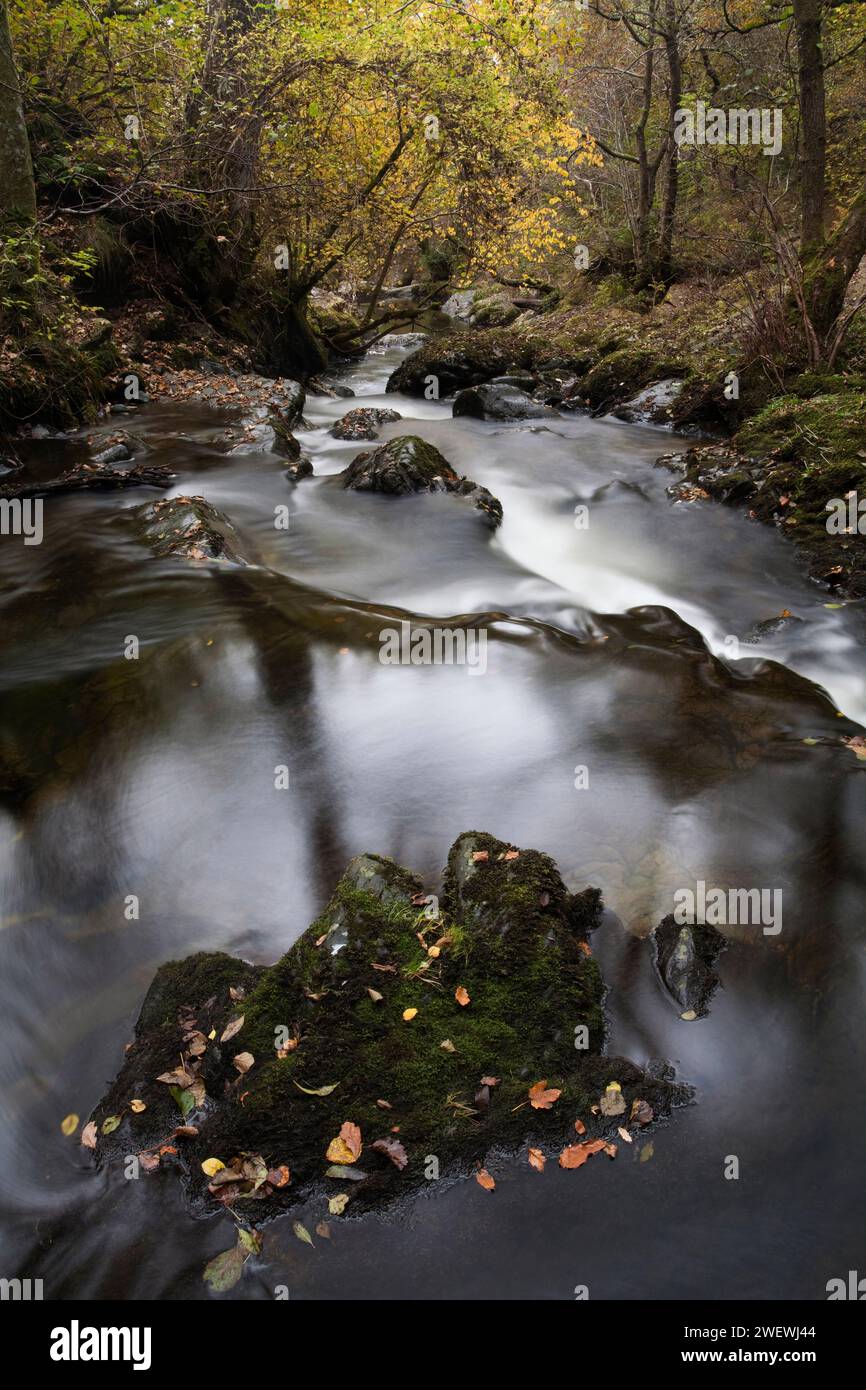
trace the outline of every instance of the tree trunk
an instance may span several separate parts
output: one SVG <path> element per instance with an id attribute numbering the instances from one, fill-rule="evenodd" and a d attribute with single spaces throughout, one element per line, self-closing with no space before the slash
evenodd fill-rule
<path id="1" fill-rule="evenodd" d="M 842 224 L 836 232 L 805 266 L 804 278 L 807 308 L 818 335 L 826 336 L 842 312 L 848 286 L 866 251 L 866 186 L 859 193 Z"/>
<path id="2" fill-rule="evenodd" d="M 9 26 L 6 0 L 0 0 L 0 217 L 22 224 L 34 223 L 36 216 L 36 192 L 28 137 L 23 115 L 21 97 Z"/>
<path id="3" fill-rule="evenodd" d="M 658 277 L 667 283 L 671 277 L 673 238 L 678 192 L 679 150 L 674 137 L 676 112 L 680 106 L 682 91 L 682 69 L 679 42 L 679 29 L 675 0 L 665 0 L 665 25 L 664 38 L 669 75 L 668 130 L 669 147 L 666 171 L 665 189 L 660 221 L 658 259 Z"/>
<path id="4" fill-rule="evenodd" d="M 822 0 L 794 0 L 793 9 L 798 55 L 799 102 L 801 123 L 800 136 L 801 259 L 805 261 L 823 243 L 825 227 L 826 152 L 826 121 L 824 67 L 821 43 L 822 33 Z"/>

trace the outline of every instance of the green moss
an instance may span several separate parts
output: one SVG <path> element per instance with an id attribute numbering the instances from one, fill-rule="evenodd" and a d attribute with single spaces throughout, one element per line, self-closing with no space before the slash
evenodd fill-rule
<path id="1" fill-rule="evenodd" d="M 238 1003 L 226 997 L 239 966 L 227 956 L 200 956 L 164 967 L 148 995 L 136 1044 L 117 1083 L 96 1114 L 99 1121 L 135 1092 L 148 1103 L 157 1083 L 142 1076 L 176 1065 L 180 1041 L 167 1016 L 192 996 L 218 993 L 195 1009 L 198 1028 L 218 1035 L 203 1059 L 202 1074 L 215 1104 L 188 1145 L 192 1199 L 205 1209 L 213 1204 L 200 1171 L 201 1159 L 257 1151 L 272 1166 L 287 1163 L 293 1174 L 292 1187 L 255 1204 L 252 1220 L 275 1213 L 324 1181 L 327 1147 L 347 1119 L 360 1127 L 365 1147 L 358 1163 L 367 1178 L 350 1188 L 354 1205 L 366 1206 L 404 1193 L 423 1180 L 426 1155 L 436 1155 L 442 1172 L 481 1161 L 493 1145 L 566 1141 L 578 1113 L 592 1126 L 590 1107 L 613 1076 L 631 1099 L 641 1097 L 663 1112 L 684 1093 L 622 1060 L 604 1058 L 603 980 L 585 940 L 601 914 L 598 892 L 569 895 L 550 857 L 530 850 L 516 853 L 492 836 L 474 832 L 461 836 L 449 855 L 439 919 L 426 919 L 419 879 L 389 859 L 368 854 L 353 860 L 323 913 L 284 957 L 268 970 L 246 975 L 246 998 Z M 402 1174 L 371 1145 L 396 1127 L 410 1160 Z M 537 1112 L 528 1105 L 528 1088 L 540 1079 L 563 1091 L 558 1107 Z M 243 1028 L 227 1044 L 218 1044 L 227 1020 L 243 1012 Z M 254 1065 L 240 1078 L 232 1060 L 240 1051 L 254 1055 Z M 104 1153 L 127 1142 L 121 1129 L 104 1141 Z M 476 1100 L 482 1076 L 500 1080 Z M 280 1058 L 274 1050 L 288 1039 L 296 1044 Z M 459 988 L 470 996 L 464 1007 L 455 996 Z"/>

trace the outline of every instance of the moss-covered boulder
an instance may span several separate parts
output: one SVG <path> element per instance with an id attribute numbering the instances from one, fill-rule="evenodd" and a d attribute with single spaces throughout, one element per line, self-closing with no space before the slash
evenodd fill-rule
<path id="1" fill-rule="evenodd" d="M 492 329 L 485 331 L 468 331 L 445 334 L 428 341 L 404 360 L 388 380 L 388 392 L 401 392 L 411 396 L 423 396 L 427 390 L 429 378 L 436 378 L 439 397 L 445 397 L 465 387 L 481 384 L 514 368 L 527 368 L 532 364 L 533 348 L 528 339 L 506 329 Z"/>
<path id="2" fill-rule="evenodd" d="M 488 524 L 495 528 L 502 520 L 502 505 L 486 488 L 458 475 L 436 447 L 417 436 L 400 436 L 374 449 L 361 452 L 338 477 L 345 488 L 356 491 L 371 491 L 396 496 L 427 492 L 448 492 L 464 498 L 483 514 Z"/>
<path id="3" fill-rule="evenodd" d="M 431 1176 L 468 1173 L 496 1148 L 557 1147 L 575 1141 L 575 1120 L 581 1120 L 588 1138 L 615 1138 L 616 1126 L 665 1114 L 688 1095 L 663 1069 L 652 1075 L 623 1059 L 604 1056 L 603 980 L 588 941 L 602 914 L 597 889 L 570 895 L 550 857 L 533 850 L 520 851 L 486 833 L 462 834 L 450 851 L 441 901 L 426 896 L 419 878 L 390 859 L 364 854 L 352 860 L 323 913 L 276 964 L 265 970 L 217 952 L 163 965 L 150 988 L 121 1072 L 87 1125 L 84 1139 L 100 1162 L 137 1153 L 146 1171 L 162 1164 L 180 1165 L 193 1211 L 205 1215 L 227 1204 L 248 1223 L 261 1221 L 319 1192 L 363 1208 L 400 1198 Z M 538 1083 L 556 1095 L 537 1107 L 528 1093 Z M 599 1106 L 613 1080 L 622 1104 Z"/>

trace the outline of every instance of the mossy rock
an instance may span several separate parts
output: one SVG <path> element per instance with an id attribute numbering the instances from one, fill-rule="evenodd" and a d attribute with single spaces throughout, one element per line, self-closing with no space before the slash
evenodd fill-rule
<path id="1" fill-rule="evenodd" d="M 374 449 L 361 452 L 338 477 L 343 487 L 355 491 L 368 491 L 397 496 L 428 492 L 448 492 L 464 498 L 483 514 L 489 525 L 494 528 L 502 521 L 502 505 L 486 488 L 458 475 L 437 448 L 417 435 L 398 436 Z"/>
<path id="2" fill-rule="evenodd" d="M 242 553 L 240 540 L 228 519 L 203 497 L 177 496 L 154 502 L 133 510 L 131 516 L 141 536 L 157 556 L 199 561 L 216 561 L 244 565 L 249 563 Z"/>
<path id="3" fill-rule="evenodd" d="M 397 391 L 413 396 L 424 396 L 429 376 L 437 379 L 439 396 L 445 397 L 465 387 L 484 383 L 516 366 L 525 368 L 531 365 L 533 349 L 528 339 L 506 329 L 490 329 L 485 331 L 464 331 L 441 335 L 427 342 L 406 358 L 390 377 L 387 386 L 389 392 Z"/>
<path id="4" fill-rule="evenodd" d="M 609 409 L 614 405 L 627 401 L 640 389 L 656 381 L 684 375 L 685 369 L 682 363 L 676 360 L 663 360 L 650 351 L 638 348 L 621 348 L 603 356 L 591 369 L 580 384 L 580 394 L 584 396 L 594 410 Z"/>
<path id="5" fill-rule="evenodd" d="M 274 967 L 260 969 L 217 952 L 163 965 L 150 988 L 121 1071 L 94 1114 L 97 1162 L 170 1145 L 162 1163 L 178 1164 L 187 1176 L 186 1193 L 197 1215 L 218 1212 L 228 1196 L 237 1214 L 254 1224 L 318 1194 L 347 1193 L 353 1210 L 389 1203 L 423 1185 L 433 1157 L 440 1176 L 467 1174 L 497 1148 L 515 1149 L 527 1141 L 552 1150 L 575 1140 L 575 1119 L 581 1118 L 588 1137 L 613 1137 L 616 1125 L 628 1122 L 632 1101 L 647 1101 L 655 1116 L 689 1098 L 664 1067 L 650 1074 L 624 1059 L 604 1056 L 603 978 L 587 940 L 601 920 L 600 894 L 594 888 L 570 895 L 550 857 L 533 850 L 518 851 L 487 833 L 468 832 L 449 852 L 441 902 L 426 898 L 420 879 L 393 860 L 372 854 L 358 856 L 349 865 L 324 911 Z M 363 1147 L 346 1172 L 328 1176 L 326 1150 L 346 1122 L 358 1127 Z M 200 1165 L 211 1157 L 227 1165 L 231 1175 L 245 1162 L 260 1174 L 257 1189 L 250 1180 L 213 1185 Z M 625 1120 L 592 1113 L 607 1085 L 613 1079 L 622 1087 Z M 529 1104 L 528 1089 L 540 1080 L 561 1092 L 549 1110 Z M 177 1090 L 157 1078 L 182 1064 L 195 1083 Z M 376 1143 L 398 1141 L 408 1161 L 400 1169 Z M 292 1177 L 284 1187 L 276 1180 L 284 1164 Z M 228 1025 L 244 1019 L 239 1029 L 222 1042 Z"/>

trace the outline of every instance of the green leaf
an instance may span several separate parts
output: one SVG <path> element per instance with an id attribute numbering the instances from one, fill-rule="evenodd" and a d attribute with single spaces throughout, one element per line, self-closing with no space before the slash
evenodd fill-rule
<path id="1" fill-rule="evenodd" d="M 294 1233 L 298 1239 L 313 1247 L 313 1242 L 309 1232 L 305 1226 L 299 1222 L 294 1222 L 292 1228 Z"/>
<path id="2" fill-rule="evenodd" d="M 203 1280 L 208 1283 L 215 1292 L 224 1292 L 234 1287 L 241 1276 L 245 1259 L 243 1248 L 239 1243 L 230 1249 L 222 1252 L 207 1264 L 203 1273 Z"/>
<path id="3" fill-rule="evenodd" d="M 103 1135 L 107 1135 L 113 1132 L 119 1127 L 121 1120 L 120 1116 L 114 1115 L 106 1118 L 102 1125 L 101 1131 Z"/>
<path id="4" fill-rule="evenodd" d="M 196 1102 L 195 1097 L 192 1091 L 183 1089 L 177 1086 L 172 1086 L 169 1091 L 178 1106 L 184 1119 L 186 1119 L 196 1106 Z"/>
<path id="5" fill-rule="evenodd" d="M 340 1083 L 336 1083 L 324 1086 L 317 1089 L 311 1089 L 305 1087 L 293 1079 L 293 1084 L 304 1093 L 308 1095 L 321 1096 L 323 1097 L 331 1094 L 337 1087 Z"/>
<path id="6" fill-rule="evenodd" d="M 237 1233 L 240 1244 L 251 1254 L 256 1254 L 260 1253 L 262 1245 L 262 1236 L 254 1231 L 239 1227 Z"/>

